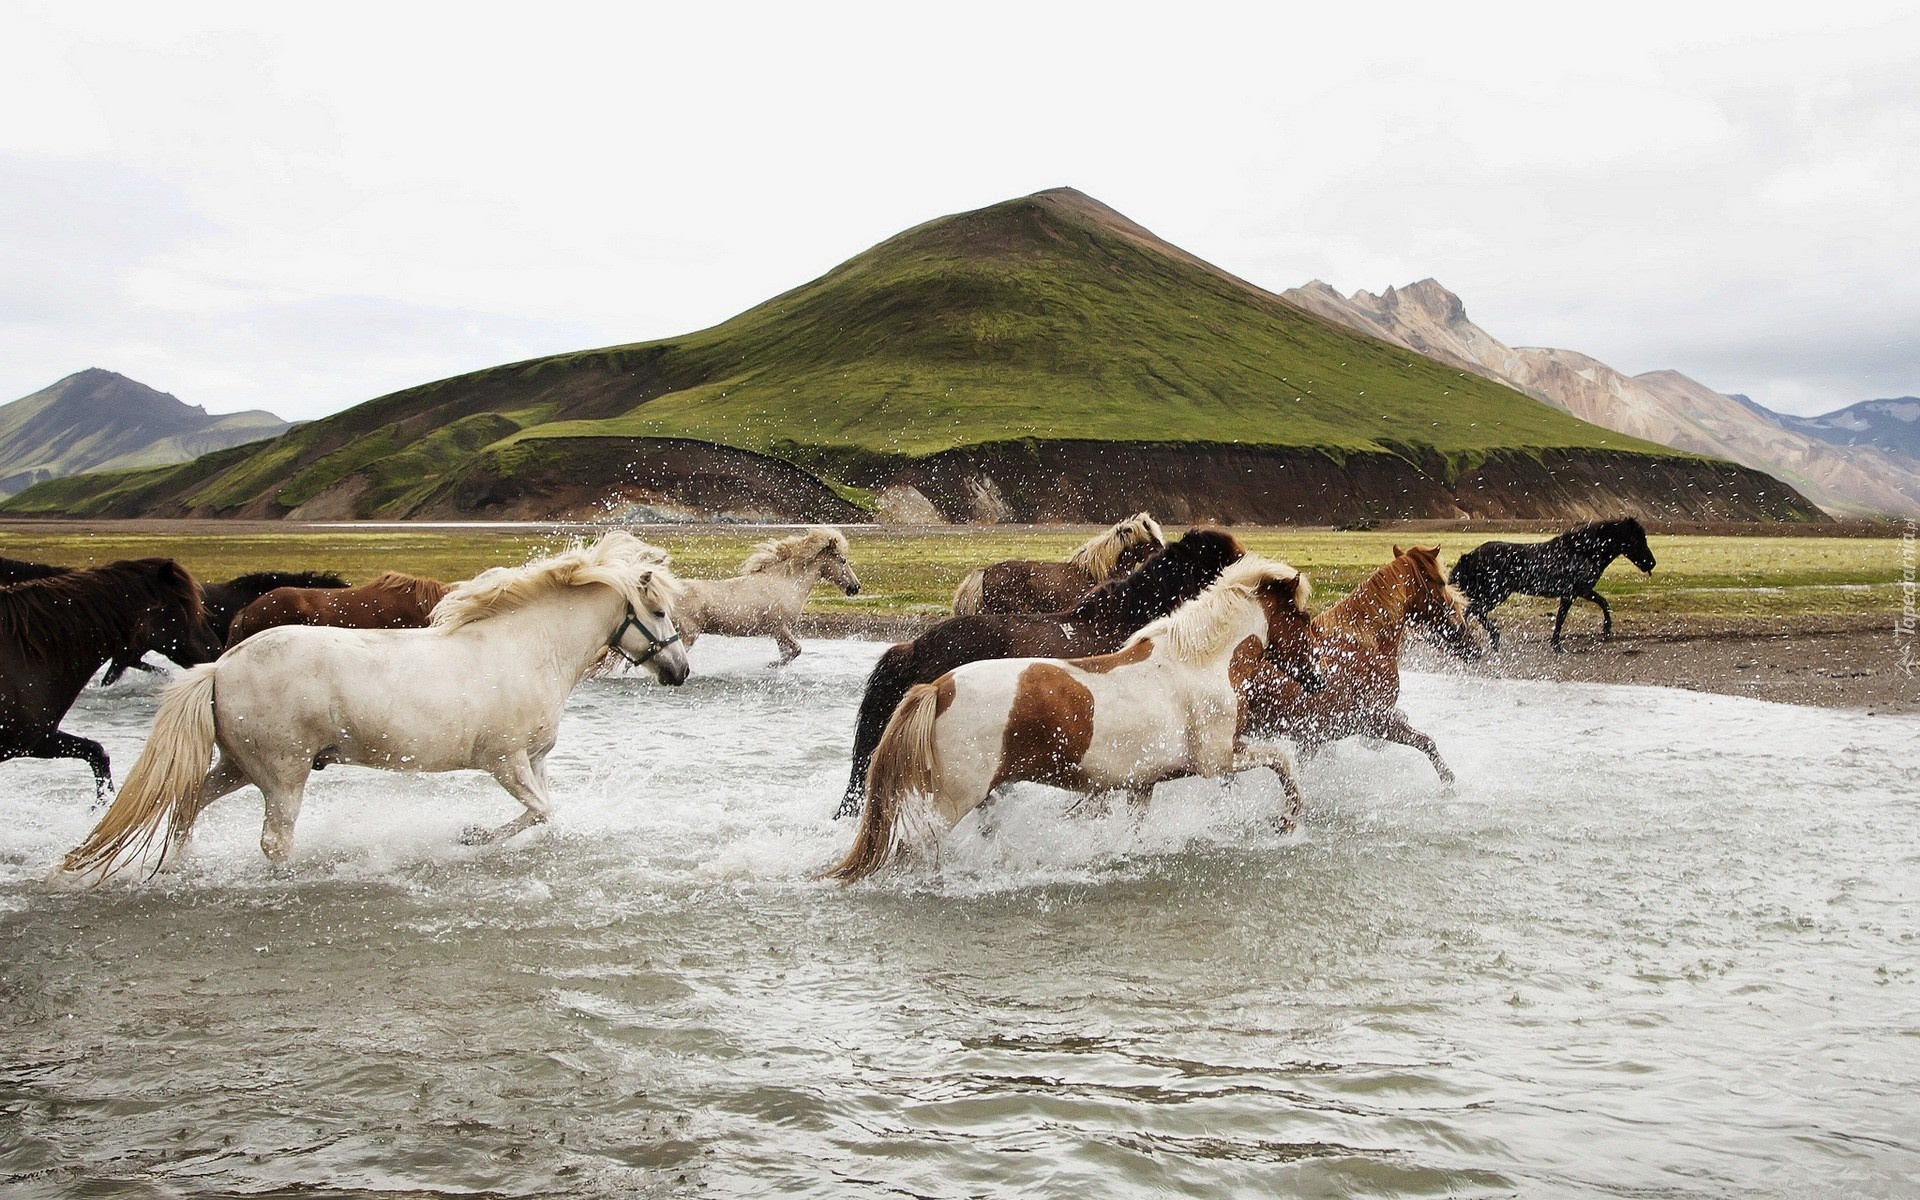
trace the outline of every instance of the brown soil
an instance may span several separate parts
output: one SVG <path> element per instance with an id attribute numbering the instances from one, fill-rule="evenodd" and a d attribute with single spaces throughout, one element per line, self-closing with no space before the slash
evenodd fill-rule
<path id="1" fill-rule="evenodd" d="M 1671 618 L 1645 624 L 1616 619 L 1616 637 L 1603 643 L 1591 635 L 1569 633 L 1563 654 L 1550 651 L 1546 629 L 1508 622 L 1501 651 L 1461 668 L 1410 642 L 1406 662 L 1412 669 L 1461 669 L 1494 677 L 1676 687 L 1795 704 L 1862 710 L 1877 714 L 1920 712 L 1920 680 L 1902 668 L 1902 639 L 1894 632 L 1891 616 L 1790 618 L 1775 620 Z M 903 640 L 928 627 L 937 617 L 872 618 L 854 614 L 806 614 L 801 625 L 802 636 Z M 1920 658 L 1920 641 L 1907 637 L 1905 647 Z"/>

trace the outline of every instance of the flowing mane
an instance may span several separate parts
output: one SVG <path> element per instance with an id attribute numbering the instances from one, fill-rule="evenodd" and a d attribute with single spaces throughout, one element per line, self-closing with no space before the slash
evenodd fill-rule
<path id="1" fill-rule="evenodd" d="M 1645 530 L 1637 518 L 1628 517 L 1582 525 L 1558 535 L 1552 541 L 1583 550 L 1602 550 L 1624 545 L 1645 544 Z"/>
<path id="2" fill-rule="evenodd" d="M 0 628 L 27 653 L 47 662 L 92 652 L 111 654 L 130 648 L 147 609 L 157 602 L 169 602 L 182 608 L 191 624 L 205 619 L 197 587 L 183 567 L 169 559 L 154 558 L 114 562 L 92 570 L 79 570 L 0 588 Z"/>
<path id="3" fill-rule="evenodd" d="M 453 589 L 439 580 L 397 572 L 385 572 L 362 586 L 366 588 L 398 593 L 418 602 L 424 610 L 430 610 Z M 492 572 L 483 572 L 481 578 Z M 500 571 L 507 568 L 494 568 Z"/>
<path id="4" fill-rule="evenodd" d="M 0 557 L 0 586 L 21 582 L 42 579 L 71 573 L 73 568 L 32 562 Z"/>
<path id="5" fill-rule="evenodd" d="M 1303 613 L 1311 590 L 1305 577 L 1287 563 L 1248 554 L 1224 570 L 1211 588 L 1172 613 L 1145 626 L 1125 644 L 1130 645 L 1149 638 L 1164 642 L 1175 656 L 1188 661 L 1204 660 L 1223 652 L 1232 633 L 1239 609 L 1254 601 L 1255 592 L 1267 582 L 1296 579 L 1300 582 L 1293 598 L 1296 610 Z"/>
<path id="6" fill-rule="evenodd" d="M 845 559 L 848 555 L 848 540 L 843 532 L 830 526 L 813 526 L 798 534 L 762 541 L 741 565 L 742 574 L 752 574 L 789 565 L 803 564 L 815 558 L 831 547 L 839 558 Z"/>
<path id="7" fill-rule="evenodd" d="M 1120 557 L 1130 545 L 1148 541 L 1157 546 L 1165 545 L 1163 530 L 1148 513 L 1140 512 L 1093 537 L 1072 552 L 1068 561 L 1074 566 L 1084 571 L 1095 581 L 1104 581 L 1112 574 Z"/>
<path id="8" fill-rule="evenodd" d="M 590 543 L 577 542 L 562 552 L 515 568 L 495 567 L 452 587 L 431 614 L 431 627 L 450 631 L 467 624 L 519 609 L 562 588 L 599 583 L 615 588 L 631 606 L 646 607 L 649 598 L 675 599 L 681 586 L 667 569 L 667 552 L 622 531 L 613 531 Z"/>

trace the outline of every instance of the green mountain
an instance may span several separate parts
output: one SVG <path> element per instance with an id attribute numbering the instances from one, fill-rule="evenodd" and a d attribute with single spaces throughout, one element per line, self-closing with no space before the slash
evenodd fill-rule
<path id="1" fill-rule="evenodd" d="M 1777 480 L 1593 427 L 1510 389 L 1320 318 L 1190 255 L 1073 189 L 1058 189 L 920 225 L 723 324 L 681 337 L 510 364 L 393 393 L 256 446 L 209 456 L 183 467 L 45 484 L 7 503 L 5 510 L 109 515 L 550 516 L 615 512 L 854 519 L 867 512 L 967 519 L 1097 519 L 1147 506 L 1169 519 L 1330 520 L 1349 516 L 1570 515 L 1625 509 L 1657 516 L 1804 517 L 1814 510 Z"/>
<path id="2" fill-rule="evenodd" d="M 0 407 L 0 496 L 9 495 L 42 480 L 88 472 L 182 463 L 215 450 L 274 437 L 291 426 L 269 412 L 254 411 L 216 416 L 116 373 L 95 368 L 73 374 L 40 391 Z"/>

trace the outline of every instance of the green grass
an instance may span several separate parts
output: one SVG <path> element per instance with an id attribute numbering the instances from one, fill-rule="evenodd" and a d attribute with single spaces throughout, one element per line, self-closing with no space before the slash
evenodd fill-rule
<path id="1" fill-rule="evenodd" d="M 1901 605 L 1898 539 L 1658 536 L 1651 541 L 1660 565 L 1649 578 L 1619 560 L 1600 584 L 1620 617 L 1791 617 L 1897 613 Z M 495 565 L 513 565 L 560 547 L 566 538 L 511 530 L 350 529 L 236 534 L 211 526 L 203 533 L 0 531 L 0 556 L 88 567 L 126 557 L 174 556 L 202 579 L 223 579 L 261 568 L 335 570 L 358 582 L 390 569 L 456 581 Z M 975 566 L 1013 556 L 1061 560 L 1086 536 L 1085 532 L 1002 530 L 911 533 L 849 528 L 853 562 L 864 584 L 861 596 L 845 598 L 829 587 L 816 591 L 812 606 L 819 611 L 889 614 L 945 612 L 958 579 Z M 1337 599 L 1389 558 L 1393 542 L 1411 539 L 1394 534 L 1248 530 L 1238 533 L 1254 552 L 1284 558 L 1310 575 L 1318 604 Z M 652 530 L 643 534 L 673 552 L 676 569 L 694 578 L 730 575 L 765 532 Z M 1481 534 L 1443 534 L 1418 540 L 1441 546 L 1446 563 L 1485 539 Z M 1503 614 L 1549 613 L 1553 604 L 1515 599 Z M 1503 535 L 1504 540 L 1536 540 L 1525 535 Z"/>
<path id="2" fill-rule="evenodd" d="M 510 447 L 562 438 L 686 437 L 772 454 L 849 484 L 868 485 L 901 460 L 966 446 L 1066 439 L 1162 444 L 1220 444 L 1411 455 L 1454 474 L 1496 454 L 1572 447 L 1686 458 L 1675 451 L 1586 424 L 1502 386 L 1313 317 L 1143 236 L 1086 199 L 1063 191 L 1024 198 L 916 227 L 716 327 L 677 338 L 531 360 L 410 388 L 305 426 L 213 468 L 187 466 L 170 477 L 56 481 L 0 505 L 0 511 L 135 514 L 167 501 L 226 513 L 250 505 L 295 506 L 354 473 L 370 479 L 361 512 L 393 516 L 415 511 L 478 455 L 511 467 Z"/>

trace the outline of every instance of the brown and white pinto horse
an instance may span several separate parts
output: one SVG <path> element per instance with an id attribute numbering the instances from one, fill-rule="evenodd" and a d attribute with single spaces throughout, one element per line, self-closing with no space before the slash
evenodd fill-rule
<path id="1" fill-rule="evenodd" d="M 1307 580 L 1287 564 L 1247 556 L 1225 570 L 1212 588 L 1174 613 L 1146 626 L 1116 653 L 1081 659 L 1001 659 L 974 662 L 911 690 L 895 712 L 876 751 L 868 775 L 868 798 L 852 848 L 827 877 L 851 883 L 900 858 L 934 859 L 945 833 L 1004 785 L 1027 780 L 1085 792 L 1123 789 L 1139 804 L 1160 781 L 1196 775 L 1215 777 L 1268 765 L 1279 774 L 1289 797 L 1281 828 L 1290 830 L 1301 805 L 1286 755 L 1276 748 L 1245 747 L 1238 737 L 1245 684 L 1259 664 L 1270 661 L 1311 687 L 1320 681 L 1313 659 Z"/>
<path id="2" fill-rule="evenodd" d="M 1314 632 L 1327 686 L 1312 693 L 1264 661 L 1248 684 L 1245 736 L 1290 736 L 1307 755 L 1328 743 L 1357 735 L 1415 747 L 1427 755 L 1444 782 L 1455 779 L 1430 738 L 1413 728 L 1397 706 L 1400 693 L 1399 660 L 1404 630 L 1413 629 L 1453 656 L 1470 661 L 1480 655 L 1469 631 L 1466 598 L 1444 580 L 1437 547 L 1395 548 L 1395 558 L 1314 619 Z"/>
<path id="3" fill-rule="evenodd" d="M 953 610 L 956 615 L 983 613 L 1023 614 L 1060 612 L 1070 608 L 1093 587 L 1126 576 L 1166 544 L 1162 529 L 1149 513 L 1140 511 L 1081 544 L 1064 563 L 1023 560 L 1006 560 L 969 573 L 956 589 Z"/>
<path id="4" fill-rule="evenodd" d="M 278 587 L 246 605 L 233 618 L 225 646 L 230 650 L 261 630 L 290 625 L 369 629 L 426 628 L 433 609 L 450 589 L 448 585 L 437 580 L 390 571 L 365 584 L 347 588 Z"/>

